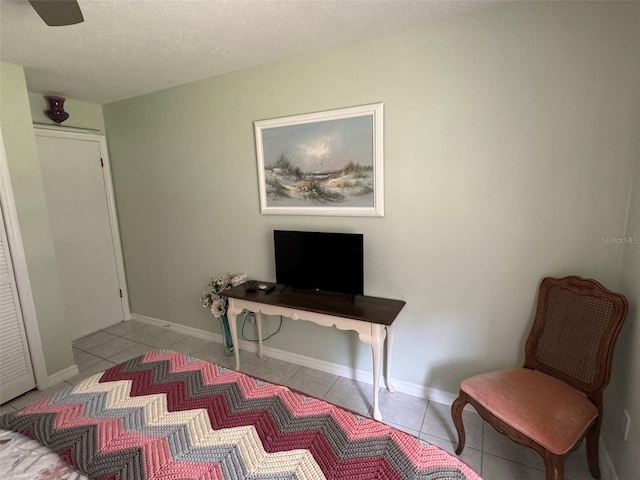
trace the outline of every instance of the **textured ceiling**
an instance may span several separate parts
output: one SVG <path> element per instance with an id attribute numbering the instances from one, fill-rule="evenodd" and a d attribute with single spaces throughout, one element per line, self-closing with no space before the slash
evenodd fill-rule
<path id="1" fill-rule="evenodd" d="M 84 23 L 61 27 L 47 27 L 26 0 L 0 0 L 0 58 L 4 61 L 24 65 L 29 91 L 45 94 L 56 94 L 75 99 L 103 104 L 257 65 L 309 54 L 435 20 L 493 6 L 502 0 L 446 1 L 424 0 L 320 0 L 83 0 L 78 0 L 85 19 Z"/>

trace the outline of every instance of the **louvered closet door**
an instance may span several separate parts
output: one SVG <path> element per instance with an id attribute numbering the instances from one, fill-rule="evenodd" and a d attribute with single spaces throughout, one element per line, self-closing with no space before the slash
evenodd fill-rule
<path id="1" fill-rule="evenodd" d="M 4 403 L 36 387 L 35 380 L 26 337 L 11 259 L 2 209 L 0 208 L 0 356 L 0 403 Z"/>

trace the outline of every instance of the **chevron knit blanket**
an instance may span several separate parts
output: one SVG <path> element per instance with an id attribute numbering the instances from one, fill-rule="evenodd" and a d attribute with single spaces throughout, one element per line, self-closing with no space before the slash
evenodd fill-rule
<path id="1" fill-rule="evenodd" d="M 55 450 L 63 459 L 91 478 L 108 480 L 123 479 L 293 479 L 390 479 L 481 479 L 467 465 L 440 449 L 382 423 L 355 414 L 328 403 L 220 366 L 172 352 L 155 350 L 109 369 L 16 412 L 0 416 L 0 428 L 20 432 Z"/>

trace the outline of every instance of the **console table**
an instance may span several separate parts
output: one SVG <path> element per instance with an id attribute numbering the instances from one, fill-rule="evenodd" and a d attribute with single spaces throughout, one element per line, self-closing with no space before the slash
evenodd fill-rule
<path id="1" fill-rule="evenodd" d="M 258 355 L 262 357 L 262 314 L 271 315 L 279 315 L 296 320 L 304 320 L 328 327 L 334 326 L 341 330 L 353 330 L 357 332 L 360 340 L 371 346 L 373 359 L 373 417 L 378 420 L 382 418 L 378 401 L 378 383 L 383 354 L 383 347 L 386 338 L 387 350 L 385 366 L 385 377 L 387 389 L 392 392 L 396 389 L 391 385 L 390 368 L 393 334 L 393 322 L 404 306 L 405 301 L 358 295 L 350 295 L 308 290 L 298 290 L 280 285 L 268 293 L 260 290 L 248 292 L 243 284 L 224 291 L 223 295 L 229 298 L 229 305 L 227 313 L 234 349 L 236 370 L 240 369 L 240 363 L 237 334 L 237 316 L 245 309 L 255 313 L 258 336 Z"/>

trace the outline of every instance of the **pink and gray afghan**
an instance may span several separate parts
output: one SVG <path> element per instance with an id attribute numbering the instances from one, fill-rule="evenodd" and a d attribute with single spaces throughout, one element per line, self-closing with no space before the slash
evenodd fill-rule
<path id="1" fill-rule="evenodd" d="M 265 479 L 358 479 L 481 479 L 467 465 L 440 449 L 382 423 L 355 414 L 328 403 L 220 366 L 172 352 L 155 350 L 105 371 L 33 404 L 20 411 L 0 417 L 0 428 L 20 432 L 53 449 L 70 464 L 92 479 Z"/>

